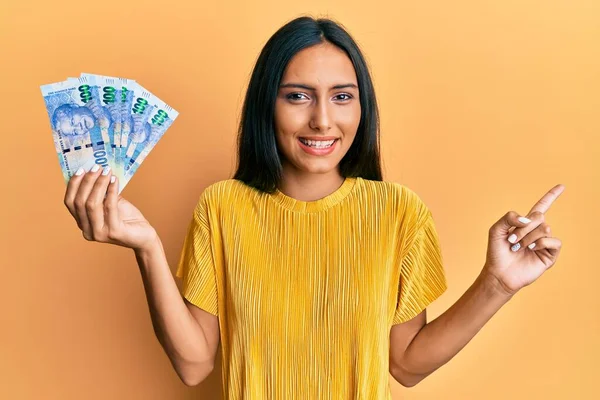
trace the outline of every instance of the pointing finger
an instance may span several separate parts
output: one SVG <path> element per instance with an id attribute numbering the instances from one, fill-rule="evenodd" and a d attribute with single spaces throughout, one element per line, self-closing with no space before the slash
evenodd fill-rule
<path id="1" fill-rule="evenodd" d="M 528 215 L 536 211 L 538 211 L 545 214 L 553 203 L 560 195 L 565 189 L 565 185 L 559 184 L 555 186 L 540 199 L 531 209 Z"/>

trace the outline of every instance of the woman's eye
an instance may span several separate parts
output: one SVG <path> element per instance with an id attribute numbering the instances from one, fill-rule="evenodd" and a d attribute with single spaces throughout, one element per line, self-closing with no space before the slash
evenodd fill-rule
<path id="1" fill-rule="evenodd" d="M 291 100 L 298 100 L 298 98 L 294 98 L 293 96 L 303 96 L 303 94 L 301 93 L 291 93 L 287 95 L 287 98 Z"/>
<path id="2" fill-rule="evenodd" d="M 345 99 L 341 99 L 344 100 L 348 100 L 352 98 L 352 96 L 348 94 L 344 94 L 346 93 L 338 95 L 338 97 L 340 96 L 344 96 L 348 97 Z"/>

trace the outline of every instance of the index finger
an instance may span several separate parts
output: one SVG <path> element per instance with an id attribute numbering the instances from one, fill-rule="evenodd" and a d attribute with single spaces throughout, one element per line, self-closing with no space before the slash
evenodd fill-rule
<path id="1" fill-rule="evenodd" d="M 536 211 L 540 211 L 541 213 L 545 214 L 553 203 L 560 195 L 565 189 L 565 185 L 559 184 L 555 186 L 540 199 L 531 209 L 528 215 Z"/>

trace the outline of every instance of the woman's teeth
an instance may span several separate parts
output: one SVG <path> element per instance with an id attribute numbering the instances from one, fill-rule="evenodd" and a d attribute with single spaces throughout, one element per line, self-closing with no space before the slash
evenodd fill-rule
<path id="1" fill-rule="evenodd" d="M 333 145 L 333 144 L 337 139 L 326 141 L 320 141 L 308 140 L 301 138 L 299 140 L 306 145 L 311 147 L 320 148 L 327 148 Z"/>

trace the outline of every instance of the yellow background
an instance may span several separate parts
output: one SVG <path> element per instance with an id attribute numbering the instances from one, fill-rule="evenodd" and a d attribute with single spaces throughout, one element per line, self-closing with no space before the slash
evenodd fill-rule
<path id="1" fill-rule="evenodd" d="M 1 266 L 0 399 L 211 399 L 220 397 L 220 355 L 214 373 L 198 387 L 188 388 L 180 382 L 153 333 L 140 274 L 132 250 L 85 241 L 62 201 L 65 190 L 39 86 L 88 72 L 135 79 L 177 109 L 181 114 L 122 194 L 142 211 L 161 235 L 172 271 L 178 258 L 187 224 L 199 195 L 208 184 L 231 176 L 235 165 L 235 136 L 243 97 L 254 62 L 266 40 L 284 23 L 302 14 L 331 17 L 344 24 L 360 44 L 371 67 L 380 106 L 385 179 L 402 183 L 416 191 L 432 210 L 440 236 L 449 284 L 448 292 L 428 308 L 430 321 L 450 307 L 468 288 L 484 265 L 488 228 L 510 209 L 524 214 L 549 189 L 562 182 L 567 188 L 546 215 L 554 235 L 564 242 L 558 264 L 508 302 L 457 356 L 414 388 L 404 388 L 390 378 L 394 399 L 599 399 L 600 313 L 598 246 L 600 178 L 600 3 L 596 1 L 442 1 L 434 2 L 358 1 L 247 2 L 211 1 L 106 1 L 38 2 L 10 0 L 0 4 L 0 63 L 2 127 Z"/>

